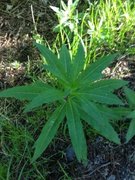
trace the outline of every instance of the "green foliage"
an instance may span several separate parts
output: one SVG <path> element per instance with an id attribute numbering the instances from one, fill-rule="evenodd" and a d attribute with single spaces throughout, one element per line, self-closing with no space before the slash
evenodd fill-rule
<path id="1" fill-rule="evenodd" d="M 77 158 L 81 163 L 81 161 L 85 164 L 87 161 L 87 150 L 86 141 L 82 125 L 79 110 L 77 107 L 77 105 L 74 101 L 69 98 L 67 102 L 66 110 L 66 114 L 68 126 L 69 132 L 71 139 L 72 144 L 74 148 Z"/>
<path id="2" fill-rule="evenodd" d="M 52 114 L 43 128 L 34 146 L 35 150 L 32 162 L 36 160 L 43 152 L 48 146 L 54 137 L 62 121 L 66 119 L 68 125 L 69 133 L 73 147 L 75 151 L 77 159 L 84 164 L 88 163 L 87 162 L 87 148 L 85 136 L 83 128 L 82 120 L 86 121 L 90 126 L 98 131 L 101 135 L 114 142 L 120 145 L 120 141 L 118 135 L 112 126 L 110 122 L 114 116 L 116 120 L 124 115 L 116 112 L 118 106 L 118 111 L 123 104 L 123 103 L 113 92 L 114 90 L 126 85 L 128 83 L 124 80 L 112 79 L 108 80 L 102 79 L 102 72 L 106 66 L 107 66 L 117 58 L 117 54 L 109 55 L 98 60 L 94 63 L 89 65 L 85 68 L 85 54 L 82 45 L 80 44 L 77 51 L 76 55 L 71 58 L 70 54 L 65 45 L 63 45 L 61 49 L 58 57 L 50 50 L 40 44 L 34 43 L 44 57 L 46 61 L 44 68 L 48 70 L 57 80 L 57 87 L 53 87 L 41 81 L 37 81 L 31 85 L 16 87 L 8 89 L 4 91 L 0 92 L 0 97 L 12 97 L 16 98 L 20 100 L 26 100 L 30 102 L 25 106 L 24 112 L 31 111 L 38 107 L 42 107 L 40 105 L 57 102 L 55 104 L 56 110 Z M 113 108 L 109 109 L 108 105 L 115 105 L 114 111 L 113 113 Z"/>
<path id="3" fill-rule="evenodd" d="M 86 60 L 88 61 L 102 55 L 104 53 L 108 52 L 121 51 L 125 51 L 132 50 L 131 46 L 134 44 L 135 33 L 134 29 L 135 15 L 135 9 L 134 2 L 131 0 L 126 1 L 118 0 L 112 0 L 106 1 L 102 0 L 96 1 L 90 1 L 83 3 L 83 1 L 74 0 L 74 1 L 70 0 L 65 4 L 62 0 L 60 7 L 51 7 L 55 13 L 58 19 L 58 23 L 54 29 L 57 33 L 56 41 L 54 41 L 56 48 L 62 44 L 68 41 L 68 45 L 73 52 L 75 52 L 80 41 L 80 40 L 85 44 L 86 50 Z"/>
<path id="4" fill-rule="evenodd" d="M 59 23 L 55 28 L 55 30 L 59 30 L 57 29 L 61 30 L 65 28 L 63 27 L 69 27 L 69 29 L 73 32 L 75 28 L 76 23 L 78 22 L 78 18 L 75 13 L 77 6 L 79 2 L 79 0 L 74 0 L 76 1 L 70 0 L 67 2 L 67 6 L 64 2 L 64 1 L 61 0 L 60 3 L 61 1 L 61 7 L 59 8 L 54 6 L 50 6 L 51 9 L 56 12 L 56 13 L 58 17 Z M 72 21 L 73 20 L 75 21 Z"/>
<path id="5" fill-rule="evenodd" d="M 132 110 L 127 117 L 128 118 L 132 119 L 129 126 L 126 136 L 126 142 L 128 142 L 135 134 L 135 92 L 132 90 L 126 87 L 124 90 L 126 96 L 131 109 L 132 109 Z"/>
<path id="6" fill-rule="evenodd" d="M 1 180 L 5 180 L 6 178 L 6 176 L 7 168 L 5 164 L 0 163 L 0 174 Z"/>

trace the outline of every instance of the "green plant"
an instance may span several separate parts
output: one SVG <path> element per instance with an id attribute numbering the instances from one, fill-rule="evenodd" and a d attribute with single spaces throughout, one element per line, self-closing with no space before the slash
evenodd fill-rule
<path id="1" fill-rule="evenodd" d="M 56 7 L 54 6 L 50 6 L 51 9 L 55 12 L 56 12 L 58 18 L 59 24 L 54 28 L 57 30 L 59 29 L 60 31 L 64 29 L 64 27 L 68 27 L 73 33 L 74 29 L 76 29 L 76 25 L 78 24 L 78 17 L 76 13 L 75 15 L 76 10 L 79 0 L 75 0 L 74 2 L 71 0 L 68 1 L 66 6 L 66 4 L 64 3 L 65 2 L 61 0 L 61 8 Z"/>
<path id="2" fill-rule="evenodd" d="M 25 107 L 24 112 L 32 111 L 33 109 L 41 106 L 46 103 L 53 103 L 56 109 L 46 123 L 41 132 L 34 146 L 35 150 L 32 162 L 36 160 L 43 152 L 48 146 L 51 141 L 54 137 L 59 127 L 61 122 L 66 119 L 68 125 L 69 133 L 71 140 L 77 159 L 85 164 L 87 163 L 87 148 L 85 136 L 82 123 L 82 120 L 86 121 L 91 127 L 97 130 L 97 132 L 108 139 L 118 144 L 121 143 L 116 132 L 109 121 L 115 119 L 119 119 L 124 114 L 118 112 L 123 103 L 113 92 L 114 90 L 126 85 L 127 83 L 126 81 L 117 79 L 103 79 L 103 75 L 102 72 L 110 63 L 116 59 L 117 54 L 109 55 L 98 60 L 95 63 L 91 64 L 85 68 L 85 55 L 84 50 L 82 44 L 79 45 L 77 52 L 75 56 L 71 56 L 65 45 L 63 45 L 59 53 L 58 57 L 50 50 L 42 45 L 37 43 L 34 43 L 44 57 L 46 61 L 44 68 L 50 72 L 57 82 L 55 87 L 45 83 L 46 82 L 40 81 L 34 82 L 33 84 L 25 86 L 14 87 L 1 92 L 0 93 L 0 97 L 13 97 L 20 100 L 26 100 L 30 101 Z M 108 105 L 115 105 L 115 108 L 109 108 Z M 54 104 L 55 101 L 58 102 Z"/>
<path id="3" fill-rule="evenodd" d="M 86 16 L 82 13 L 78 13 L 78 8 L 77 8 L 79 4 L 79 0 L 74 0 L 76 1 L 70 0 L 67 3 L 67 5 L 61 0 L 60 3 L 60 7 L 50 6 L 51 9 L 55 12 L 58 19 L 58 26 L 57 24 L 54 28 L 54 31 L 57 32 L 57 36 L 55 41 L 53 45 L 57 49 L 59 43 L 59 46 L 61 46 L 61 44 L 65 44 L 67 42 L 70 49 L 72 49 L 72 52 L 76 52 L 77 47 L 80 41 L 83 43 L 82 36 L 81 32 L 83 28 L 83 21 L 85 17 Z"/>
<path id="4" fill-rule="evenodd" d="M 127 118 L 128 118 L 132 119 L 129 126 L 126 136 L 126 142 L 128 142 L 135 134 L 135 92 L 132 90 L 126 87 L 125 87 L 124 91 L 127 98 L 128 102 L 129 105 L 132 110 L 131 111 L 128 115 Z"/>
<path id="5" fill-rule="evenodd" d="M 7 179 L 6 178 L 7 166 L 4 164 L 0 163 L 0 174 L 1 180 Z"/>
<path id="6" fill-rule="evenodd" d="M 116 0 L 112 0 L 106 1 L 102 0 L 96 1 L 92 1 L 88 4 L 89 3 L 82 3 L 77 0 L 73 1 L 71 0 L 66 4 L 62 2 L 60 7 L 51 7 L 54 11 L 58 19 L 58 23 L 54 29 L 57 33 L 56 39 L 54 42 L 54 46 L 58 47 L 58 44 L 63 44 L 66 42 L 72 51 L 75 52 L 78 46 L 78 42 L 82 41 L 85 45 L 86 49 L 86 55 L 87 55 L 86 59 L 88 62 L 92 59 L 93 60 L 97 57 L 107 53 L 108 52 L 113 53 L 117 51 L 128 51 L 134 43 L 135 31 L 134 32 L 135 12 L 135 7 L 133 1 L 127 0 L 129 1 Z"/>

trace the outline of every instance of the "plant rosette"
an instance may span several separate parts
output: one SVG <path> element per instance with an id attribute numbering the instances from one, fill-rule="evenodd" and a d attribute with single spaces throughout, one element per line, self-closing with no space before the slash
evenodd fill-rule
<path id="1" fill-rule="evenodd" d="M 24 112 L 28 112 L 33 110 L 38 107 L 40 107 L 44 104 L 48 104 L 56 102 L 55 110 L 47 121 L 34 145 L 35 151 L 31 161 L 32 162 L 39 158 L 46 149 L 54 137 L 62 121 L 66 119 L 71 140 L 72 145 L 74 149 L 78 161 L 86 165 L 87 163 L 87 147 L 85 135 L 83 127 L 83 121 L 85 121 L 101 135 L 117 144 L 120 144 L 120 140 L 117 133 L 114 129 L 110 121 L 113 120 L 120 119 L 124 114 L 125 110 L 123 106 L 123 102 L 114 94 L 114 90 L 118 89 L 126 85 L 128 82 L 123 80 L 117 79 L 103 79 L 102 71 L 111 63 L 115 60 L 118 54 L 114 54 L 103 57 L 97 60 L 96 62 L 86 66 L 85 59 L 85 54 L 84 49 L 81 43 L 79 44 L 78 49 L 76 54 L 72 58 L 69 52 L 64 44 L 61 49 L 58 56 L 56 55 L 50 50 L 41 44 L 35 43 L 35 45 L 45 59 L 46 63 L 44 64 L 44 68 L 51 73 L 51 75 L 57 79 L 58 85 L 54 87 L 44 82 L 39 80 L 35 82 L 30 85 L 14 87 L 0 92 L 0 97 L 13 97 L 20 100 L 27 100 L 28 102 L 25 107 Z"/>

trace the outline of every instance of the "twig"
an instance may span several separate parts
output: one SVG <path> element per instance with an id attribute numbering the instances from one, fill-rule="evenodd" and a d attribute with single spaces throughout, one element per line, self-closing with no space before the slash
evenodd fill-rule
<path id="1" fill-rule="evenodd" d="M 35 31 L 37 32 L 36 22 L 35 21 L 33 8 L 33 7 L 31 3 L 31 13 L 34 26 Z"/>

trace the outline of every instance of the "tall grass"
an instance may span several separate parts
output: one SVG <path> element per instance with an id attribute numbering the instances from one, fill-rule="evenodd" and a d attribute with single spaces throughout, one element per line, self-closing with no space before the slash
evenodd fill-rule
<path id="1" fill-rule="evenodd" d="M 134 43 L 135 35 L 135 29 L 134 31 L 135 23 L 135 6 L 134 2 L 129 0 L 125 1 L 119 0 L 103 0 L 95 1 L 86 5 L 81 4 L 78 0 L 73 1 L 75 2 L 70 1 L 67 5 L 62 2 L 60 9 L 52 8 L 55 12 L 58 18 L 58 25 L 55 26 L 54 31 L 58 32 L 56 39 L 54 43 L 54 47 L 57 47 L 62 44 L 66 42 L 74 54 L 79 41 L 83 42 L 86 49 L 87 60 L 88 62 L 92 59 L 94 59 L 99 56 L 116 51 L 124 52 L 129 50 Z"/>

